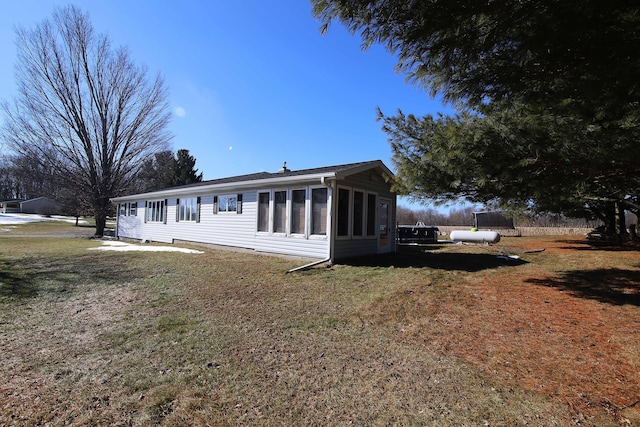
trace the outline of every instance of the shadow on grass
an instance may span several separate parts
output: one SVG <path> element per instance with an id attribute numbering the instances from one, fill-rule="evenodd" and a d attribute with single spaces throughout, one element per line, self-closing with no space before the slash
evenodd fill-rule
<path id="1" fill-rule="evenodd" d="M 527 264 L 527 261 L 520 259 L 506 259 L 497 257 L 495 253 L 465 253 L 448 251 L 443 253 L 436 250 L 442 249 L 443 245 L 433 245 L 426 248 L 422 247 L 402 247 L 397 254 L 388 254 L 343 260 L 339 264 L 355 266 L 387 267 L 402 268 L 428 268 L 455 271 L 475 272 L 507 266 L 515 266 Z"/>
<path id="2" fill-rule="evenodd" d="M 640 271 L 617 269 L 598 269 L 596 270 L 578 270 L 567 272 L 558 278 L 540 279 L 529 279 L 525 281 L 535 285 L 552 287 L 567 291 L 577 297 L 591 299 L 614 305 L 629 305 L 640 306 Z"/>
<path id="3" fill-rule="evenodd" d="M 565 244 L 564 249 L 583 251 L 589 251 L 596 250 L 616 252 L 640 252 L 640 242 L 634 241 L 627 241 L 620 244 L 616 244 L 608 241 L 599 240 L 577 239 L 571 239 L 567 240 L 558 240 L 558 242 Z"/>
<path id="4" fill-rule="evenodd" d="M 0 260 L 0 297 L 8 297 L 18 299 L 23 299 L 46 295 L 60 295 L 71 292 L 77 288 L 88 285 L 93 286 L 128 281 L 144 275 L 141 271 L 137 272 L 123 265 L 121 257 L 112 257 L 101 255 L 87 255 L 78 257 L 58 258 L 36 257 L 26 258 L 14 261 Z"/>
<path id="5" fill-rule="evenodd" d="M 17 263 L 4 260 L 0 260 L 0 296 L 22 298 L 29 298 L 33 296 L 37 293 L 37 287 L 33 281 L 31 276 L 25 272 L 22 266 Z"/>

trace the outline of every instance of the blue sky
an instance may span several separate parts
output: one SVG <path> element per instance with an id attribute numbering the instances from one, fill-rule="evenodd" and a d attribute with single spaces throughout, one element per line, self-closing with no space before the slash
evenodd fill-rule
<path id="1" fill-rule="evenodd" d="M 379 45 L 362 52 L 360 39 L 350 34 L 336 22 L 324 37 L 319 32 L 320 23 L 313 18 L 310 3 L 304 0 L 173 1 L 99 0 L 68 2 L 40 0 L 20 0 L 3 3 L 0 19 L 0 98 L 11 99 L 15 94 L 14 64 L 15 60 L 15 26 L 30 27 L 51 16 L 56 6 L 74 4 L 89 14 L 96 32 L 108 34 L 114 46 L 127 46 L 134 62 L 147 66 L 150 74 L 161 73 L 169 90 L 173 117 L 170 129 L 173 134 L 172 150 L 186 148 L 197 158 L 196 166 L 207 179 L 264 171 L 277 171 L 285 160 L 291 170 L 379 159 L 392 169 L 390 146 L 376 119 L 376 106 L 389 115 L 398 109 L 419 115 L 452 112 L 439 100 L 431 99 L 427 93 L 406 83 L 405 76 L 394 73 L 395 59 Z"/>

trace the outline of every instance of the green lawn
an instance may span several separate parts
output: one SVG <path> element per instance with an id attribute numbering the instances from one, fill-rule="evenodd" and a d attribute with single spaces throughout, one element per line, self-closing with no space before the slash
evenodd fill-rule
<path id="1" fill-rule="evenodd" d="M 451 325 L 430 326 L 428 337 L 412 332 L 418 324 L 463 310 L 474 310 L 474 293 L 501 274 L 525 276 L 556 268 L 546 253 L 529 254 L 526 262 L 497 261 L 494 254 L 475 248 L 442 246 L 360 262 L 353 262 L 286 275 L 286 271 L 302 264 L 299 260 L 205 249 L 203 254 L 115 252 L 88 251 L 101 243 L 87 238 L 46 238 L 0 237 L 0 425 L 438 425 L 465 426 L 502 425 L 617 425 L 622 420 L 637 421 L 636 404 L 610 412 L 582 410 L 568 401 L 506 377 L 458 351 L 429 344 L 462 330 Z M 638 305 L 621 312 L 621 321 L 639 322 Z M 49 225 L 28 225 L 31 233 Z M 628 355 L 628 360 L 638 361 L 638 353 Z"/>

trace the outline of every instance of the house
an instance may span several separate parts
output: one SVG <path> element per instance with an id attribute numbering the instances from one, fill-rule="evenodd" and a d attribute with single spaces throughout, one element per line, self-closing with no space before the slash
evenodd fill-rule
<path id="1" fill-rule="evenodd" d="M 391 190 L 392 173 L 380 160 L 294 171 L 284 167 L 276 173 L 264 172 L 219 179 L 146 193 L 113 198 L 113 202 L 118 203 L 116 237 L 171 243 L 178 241 L 203 243 L 252 249 L 256 251 L 298 256 L 321 260 L 330 260 L 395 251 L 395 219 L 396 195 Z"/>

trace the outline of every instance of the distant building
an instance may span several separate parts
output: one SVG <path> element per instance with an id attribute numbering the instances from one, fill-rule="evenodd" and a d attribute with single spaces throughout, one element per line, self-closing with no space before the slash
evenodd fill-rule
<path id="1" fill-rule="evenodd" d="M 6 200 L 4 201 L 0 201 L 0 213 L 21 213 L 21 208 L 20 203 L 21 205 L 22 200 Z"/>
<path id="2" fill-rule="evenodd" d="M 51 215 L 60 213 L 60 204 L 54 200 L 44 197 L 39 197 L 28 200 L 12 200 L 0 201 L 0 213 L 19 213 L 34 214 Z"/>

